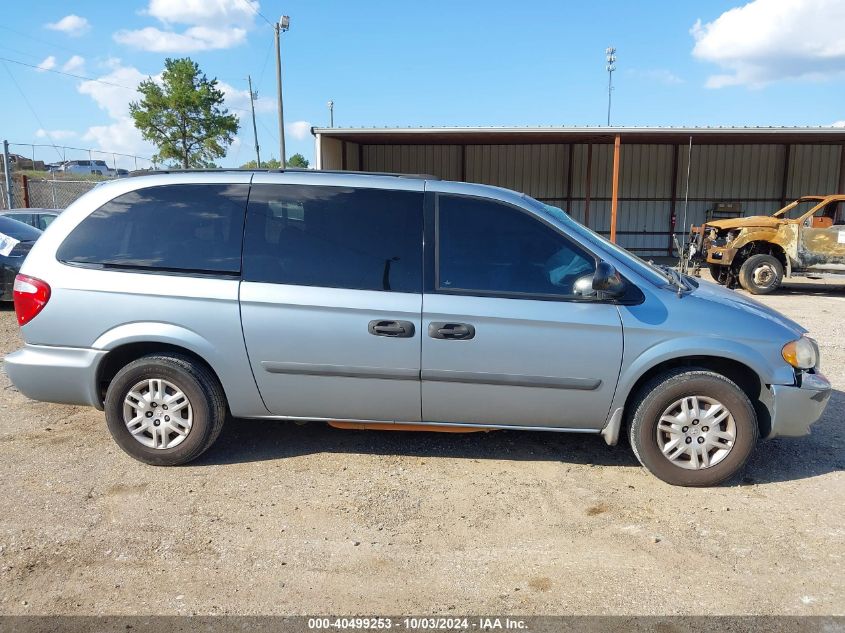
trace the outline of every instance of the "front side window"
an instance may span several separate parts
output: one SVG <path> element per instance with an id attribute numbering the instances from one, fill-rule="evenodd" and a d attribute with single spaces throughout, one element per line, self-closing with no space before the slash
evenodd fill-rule
<path id="1" fill-rule="evenodd" d="M 439 195 L 437 208 L 438 288 L 447 291 L 464 291 L 488 294 L 521 294 L 559 296 L 575 296 L 574 285 L 577 279 L 595 272 L 595 259 L 570 240 L 528 213 L 506 204 L 480 198 L 446 195 Z"/>
<path id="2" fill-rule="evenodd" d="M 155 270 L 234 274 L 239 273 L 244 218 L 249 186 L 245 185 L 190 184 L 154 187 L 133 191 L 117 197 L 93 212 L 74 229 L 58 249 L 57 256 L 60 262 Z"/>
<path id="3" fill-rule="evenodd" d="M 405 292 L 422 292 L 422 194 L 415 192 L 323 186 L 257 184 L 251 189 L 244 245 L 244 281 L 324 287 Z"/>

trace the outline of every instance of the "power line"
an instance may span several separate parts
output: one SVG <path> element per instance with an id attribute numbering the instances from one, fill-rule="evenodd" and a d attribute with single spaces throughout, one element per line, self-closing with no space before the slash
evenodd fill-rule
<path id="1" fill-rule="evenodd" d="M 49 45 L 49 46 L 61 49 L 74 54 L 78 54 L 78 52 L 66 47 L 51 41 L 33 36 L 24 32 L 19 31 L 4 25 L 0 24 L 0 28 L 40 43 Z"/>
<path id="2" fill-rule="evenodd" d="M 43 68 L 37 65 L 32 64 L 4 57 L 0 57 L 0 61 L 8 62 L 24 66 L 39 71 L 45 71 L 81 80 L 94 82 L 112 87 L 116 87 L 134 92 L 138 89 L 127 86 L 103 80 L 66 72 L 54 69 Z M 241 111 L 249 113 L 249 109 L 236 107 L 228 104 L 229 109 Z"/>
<path id="3" fill-rule="evenodd" d="M 269 26 L 274 27 L 274 23 L 267 18 L 247 0 L 241 0 L 245 6 L 246 6 L 255 14 L 262 18 Z"/>
<path id="4" fill-rule="evenodd" d="M 114 87 L 135 91 L 136 89 L 127 86 L 85 76 L 66 72 L 54 69 L 40 67 L 40 66 L 4 57 L 0 57 L 0 60 L 24 66 L 40 71 L 44 71 L 66 76 L 86 81 L 90 81 Z"/>
<path id="5" fill-rule="evenodd" d="M 33 116 L 36 120 L 41 128 L 46 130 L 46 127 L 43 123 L 14 76 L 4 61 L 2 62 L 4 68 L 14 84 L 26 104 L 29 108 Z M 63 157 L 57 146 L 52 145 L 61 159 Z"/>
<path id="6" fill-rule="evenodd" d="M 82 148 L 70 146 L 52 144 L 24 143 L 20 143 L 9 141 L 9 146 L 26 147 L 50 147 L 78 151 L 112 155 L 132 158 L 136 158 L 152 162 L 152 159 L 144 156 L 135 155 L 112 151 L 92 148 Z"/>

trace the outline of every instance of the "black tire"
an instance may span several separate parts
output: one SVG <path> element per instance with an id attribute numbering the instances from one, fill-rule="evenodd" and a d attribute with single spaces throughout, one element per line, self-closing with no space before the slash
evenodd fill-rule
<path id="1" fill-rule="evenodd" d="M 757 418 L 753 407 L 747 395 L 733 382 L 721 374 L 701 368 L 679 368 L 662 374 L 651 380 L 640 390 L 632 406 L 633 415 L 631 420 L 629 436 L 634 453 L 641 464 L 657 477 L 672 485 L 699 487 L 716 485 L 732 477 L 743 468 L 756 445 L 759 433 Z M 714 399 L 723 404 L 733 417 L 735 426 L 735 440 L 731 449 L 722 460 L 711 466 L 694 470 L 677 465 L 664 455 L 658 443 L 658 423 L 665 410 L 678 400 L 690 396 L 702 396 Z"/>
<path id="2" fill-rule="evenodd" d="M 784 272 L 781 262 L 773 256 L 765 254 L 758 254 L 750 257 L 741 265 L 739 273 L 739 281 L 743 288 L 755 295 L 769 294 L 778 288 L 781 284 Z"/>
<path id="3" fill-rule="evenodd" d="M 727 274 L 728 270 L 727 267 L 717 264 L 708 263 L 708 267 L 709 271 L 712 277 L 715 282 L 721 285 L 725 285 L 727 282 Z"/>
<path id="4" fill-rule="evenodd" d="M 127 454 L 140 461 L 150 465 L 169 466 L 184 464 L 197 458 L 211 446 L 220 434 L 227 416 L 227 406 L 224 392 L 215 375 L 205 366 L 187 357 L 174 354 L 155 354 L 142 357 L 128 364 L 119 371 L 109 385 L 104 406 L 108 428 L 115 441 Z M 193 421 L 187 434 L 181 442 L 171 448 L 156 448 L 145 446 L 132 435 L 123 419 L 124 400 L 135 385 L 144 380 L 161 378 L 177 386 L 188 399 L 192 412 Z"/>

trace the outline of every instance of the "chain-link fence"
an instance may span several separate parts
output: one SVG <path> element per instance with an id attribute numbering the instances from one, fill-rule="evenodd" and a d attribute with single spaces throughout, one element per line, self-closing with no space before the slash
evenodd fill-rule
<path id="1" fill-rule="evenodd" d="M 12 208 L 43 208 L 64 209 L 77 199 L 96 185 L 96 181 L 35 179 L 12 175 Z M 1 173 L 0 180 L 3 188 L 0 197 L 0 210 L 8 208 L 6 192 L 5 173 Z"/>
<path id="2" fill-rule="evenodd" d="M 21 180 L 19 179 L 12 178 L 11 186 L 12 202 L 12 208 L 17 208 L 25 206 L 25 202 Z M 5 170 L 0 175 L 0 185 L 2 185 L 2 190 L 0 190 L 0 209 L 8 209 L 6 175 Z"/>
<path id="3" fill-rule="evenodd" d="M 43 179 L 45 180 L 26 179 L 28 207 L 37 208 L 47 208 L 64 209 L 82 195 L 93 188 L 98 183 L 90 181 L 56 180 Z"/>

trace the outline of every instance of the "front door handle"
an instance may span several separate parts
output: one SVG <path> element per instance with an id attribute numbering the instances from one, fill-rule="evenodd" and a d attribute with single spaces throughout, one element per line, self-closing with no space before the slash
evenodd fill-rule
<path id="1" fill-rule="evenodd" d="M 395 320 L 374 320 L 369 322 L 368 327 L 369 333 L 377 336 L 381 336 L 397 338 L 409 338 L 414 336 L 415 331 L 415 327 L 413 323 L 409 321 Z"/>
<path id="2" fill-rule="evenodd" d="M 436 339 L 453 340 L 468 340 L 474 338 L 475 334 L 475 329 L 473 325 L 462 323 L 438 322 L 430 322 L 428 329 L 429 336 Z"/>

